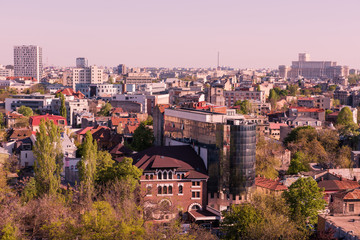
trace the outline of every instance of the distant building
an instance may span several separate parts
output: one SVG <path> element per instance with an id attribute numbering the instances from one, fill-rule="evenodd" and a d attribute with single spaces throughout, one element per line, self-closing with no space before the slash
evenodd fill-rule
<path id="1" fill-rule="evenodd" d="M 299 53 L 299 61 L 293 61 L 291 67 L 287 67 L 283 65 L 279 65 L 279 73 L 280 77 L 287 78 L 295 79 L 299 77 L 303 77 L 308 79 L 325 78 L 347 77 L 349 74 L 349 66 L 338 66 L 336 62 L 328 61 L 310 61 L 310 55 L 305 53 Z"/>
<path id="2" fill-rule="evenodd" d="M 70 80 L 70 87 L 71 85 L 74 90 L 76 86 L 76 85 L 80 83 L 80 84 L 84 83 L 93 84 L 100 84 L 104 82 L 103 69 L 99 68 L 96 66 L 89 66 L 91 67 L 79 68 L 74 68 L 72 71 L 72 76 Z"/>
<path id="3" fill-rule="evenodd" d="M 27 107 L 29 107 L 34 111 L 39 111 L 42 113 L 47 113 L 51 112 L 51 104 L 55 97 L 54 95 L 46 94 L 41 94 L 35 93 L 33 94 L 26 94 L 12 95 L 12 98 L 6 98 L 5 101 L 5 110 L 8 111 L 16 111 L 17 109 L 23 105 Z"/>
<path id="4" fill-rule="evenodd" d="M 36 131 L 39 130 L 39 126 L 41 122 L 41 120 L 48 121 L 53 121 L 55 125 L 60 126 L 58 127 L 63 127 L 67 126 L 67 122 L 65 118 L 61 116 L 55 115 L 51 115 L 48 114 L 44 115 L 39 115 L 30 117 L 29 121 L 32 131 Z"/>
<path id="5" fill-rule="evenodd" d="M 127 74 L 127 70 L 125 64 L 119 64 L 117 68 L 118 72 L 118 74 L 123 75 Z"/>
<path id="6" fill-rule="evenodd" d="M 87 68 L 88 66 L 88 60 L 86 58 L 80 57 L 76 59 L 76 68 Z"/>
<path id="7" fill-rule="evenodd" d="M 2 77 L 6 78 L 4 77 L 10 77 L 14 76 L 14 70 L 12 66 L 1 66 L 0 64 L 0 78 Z"/>
<path id="8" fill-rule="evenodd" d="M 43 66 L 42 61 L 42 48 L 38 46 L 30 45 L 26 46 L 24 45 L 22 46 L 15 46 L 14 49 L 14 76 L 21 77 L 31 77 L 35 78 L 39 83 L 42 77 Z"/>

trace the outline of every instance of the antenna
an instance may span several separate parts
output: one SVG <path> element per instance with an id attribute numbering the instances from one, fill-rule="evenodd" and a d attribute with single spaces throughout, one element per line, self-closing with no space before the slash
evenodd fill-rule
<path id="1" fill-rule="evenodd" d="M 217 63 L 217 67 L 220 67 L 219 60 L 220 62 L 220 54 L 218 50 Z"/>

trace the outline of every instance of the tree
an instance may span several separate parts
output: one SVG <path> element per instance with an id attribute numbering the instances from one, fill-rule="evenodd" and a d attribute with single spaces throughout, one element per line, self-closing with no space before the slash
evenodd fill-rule
<path id="1" fill-rule="evenodd" d="M 328 87 L 328 91 L 335 91 L 337 87 L 337 85 L 331 85 Z"/>
<path id="2" fill-rule="evenodd" d="M 110 84 L 114 84 L 114 78 L 113 77 L 109 77 L 108 81 Z"/>
<path id="3" fill-rule="evenodd" d="M 342 108 L 338 115 L 337 120 L 337 124 L 346 126 L 354 123 L 353 119 L 353 115 L 349 107 L 346 107 Z"/>
<path id="4" fill-rule="evenodd" d="M 89 130 L 85 135 L 85 139 L 82 148 L 82 155 L 81 159 L 78 164 L 79 173 L 79 177 L 81 182 L 81 186 L 83 190 L 85 195 L 88 199 L 89 200 L 92 196 L 94 192 L 94 186 L 96 174 L 97 147 L 97 143 L 93 139 L 92 135 Z"/>
<path id="5" fill-rule="evenodd" d="M 305 161 L 305 158 L 304 153 L 300 152 L 296 152 L 293 158 L 291 159 L 289 168 L 287 172 L 289 174 L 296 174 L 302 171 L 307 171 L 309 170 L 309 166 L 308 165 Z"/>
<path id="6" fill-rule="evenodd" d="M 144 150 L 152 146 L 154 139 L 153 131 L 142 122 L 139 126 L 134 132 L 133 137 L 133 141 L 131 145 L 131 146 L 134 150 L 139 152 L 140 151 Z"/>
<path id="7" fill-rule="evenodd" d="M 99 113 L 99 115 L 105 116 L 109 116 L 110 114 L 111 109 L 112 111 L 112 105 L 110 103 L 106 103 L 101 109 Z"/>
<path id="8" fill-rule="evenodd" d="M 269 95 L 269 100 L 271 104 L 272 109 L 276 109 L 277 102 L 279 99 L 279 97 L 275 90 L 276 89 L 271 89 Z"/>
<path id="9" fill-rule="evenodd" d="M 4 126 L 4 117 L 3 113 L 0 113 L 0 128 L 3 128 Z"/>
<path id="10" fill-rule="evenodd" d="M 298 93 L 298 88 L 299 88 L 297 84 L 289 84 L 288 86 L 287 84 L 287 89 L 289 93 L 289 95 L 294 96 L 296 96 Z"/>
<path id="11" fill-rule="evenodd" d="M 333 105 L 332 103 L 333 107 L 336 107 L 340 105 L 340 100 L 338 99 L 333 99 Z"/>
<path id="12" fill-rule="evenodd" d="M 248 114 L 250 113 L 252 109 L 252 105 L 250 101 L 246 100 L 243 101 L 239 100 L 233 105 L 236 106 L 240 106 L 240 108 L 238 112 L 242 114 Z"/>
<path id="13" fill-rule="evenodd" d="M 230 212 L 223 212 L 224 218 L 222 224 L 224 231 L 226 235 L 226 239 L 245 239 L 249 238 L 250 232 L 250 228 L 256 225 L 260 224 L 265 221 L 265 220 L 260 211 L 250 204 L 243 204 L 239 205 L 232 205 Z"/>
<path id="14" fill-rule="evenodd" d="M 281 145 L 276 142 L 272 140 L 267 140 L 263 137 L 260 137 L 257 142 L 256 147 L 256 173 L 257 175 L 261 175 L 267 178 L 274 179 L 278 176 L 278 172 L 276 168 L 280 167 L 281 163 L 280 159 L 274 155 L 274 152 L 280 152 L 284 151 L 284 149 Z"/>
<path id="15" fill-rule="evenodd" d="M 260 85 L 257 85 L 257 91 L 259 91 L 260 93 L 261 89 Z"/>
<path id="16" fill-rule="evenodd" d="M 65 102 L 65 97 L 61 92 L 59 97 L 61 102 L 60 111 L 60 115 L 66 119 L 67 118 L 67 114 Z"/>
<path id="17" fill-rule="evenodd" d="M 323 190 L 318 187 L 317 182 L 313 178 L 309 177 L 301 177 L 290 186 L 288 191 L 284 192 L 283 195 L 286 201 L 289 206 L 291 217 L 293 221 L 298 222 L 303 228 L 308 223 L 314 225 L 317 221 L 317 216 L 319 211 L 324 209 L 326 202 L 323 198 Z"/>
<path id="18" fill-rule="evenodd" d="M 149 126 L 152 125 L 153 125 L 153 117 L 150 115 L 149 115 L 144 123 L 144 124 Z"/>
<path id="19" fill-rule="evenodd" d="M 34 154 L 36 158 L 34 165 L 35 179 L 35 183 L 38 197 L 44 194 L 54 195 L 58 191 L 60 184 L 60 174 L 62 170 L 63 155 L 61 149 L 60 129 L 55 125 L 53 121 L 46 121 L 42 120 L 39 127 L 40 132 L 39 130 L 36 134 L 36 140 L 34 148 Z"/>
<path id="20" fill-rule="evenodd" d="M 29 117 L 33 115 L 33 110 L 30 108 L 23 105 L 18 109 L 18 113 L 19 113 L 25 116 Z"/>

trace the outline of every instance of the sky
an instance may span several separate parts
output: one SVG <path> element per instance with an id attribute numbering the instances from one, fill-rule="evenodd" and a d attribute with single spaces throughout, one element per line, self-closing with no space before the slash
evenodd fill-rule
<path id="1" fill-rule="evenodd" d="M 220 65 L 238 68 L 276 68 L 280 65 L 291 65 L 291 61 L 297 60 L 299 52 L 308 52 L 313 60 L 330 60 L 360 70 L 360 33 L 359 29 L 360 17 L 360 0 L 217 0 L 104 0 L 100 1 L 92 0 L 0 0 L 0 65 L 13 64 L 13 45 L 40 45 L 43 50 L 43 61 L 45 65 L 66 66 L 74 66 L 76 57 L 86 57 L 91 65 L 114 67 L 121 63 L 131 67 L 217 67 L 217 53 L 220 52 Z"/>

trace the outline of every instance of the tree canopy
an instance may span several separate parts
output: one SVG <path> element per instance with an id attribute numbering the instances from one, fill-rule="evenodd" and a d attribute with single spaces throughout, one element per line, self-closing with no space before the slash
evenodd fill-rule
<path id="1" fill-rule="evenodd" d="M 252 109 L 252 105 L 250 101 L 246 99 L 246 100 L 241 101 L 241 100 L 236 101 L 234 105 L 235 106 L 240 106 L 240 108 L 237 112 L 241 114 L 247 114 L 251 113 Z"/>
<path id="2" fill-rule="evenodd" d="M 142 122 L 139 126 L 134 132 L 133 136 L 133 140 L 131 144 L 131 146 L 134 150 L 139 152 L 148 148 L 151 147 L 154 141 L 154 137 L 152 129 L 148 127 Z"/>
<path id="3" fill-rule="evenodd" d="M 289 190 L 283 193 L 285 199 L 289 205 L 291 216 L 294 221 L 300 223 L 304 228 L 306 223 L 309 223 L 313 225 L 317 222 L 317 216 L 319 211 L 324 209 L 326 202 L 323 198 L 323 190 L 318 187 L 317 182 L 313 178 L 309 177 L 301 177 L 289 187 Z"/>
<path id="4" fill-rule="evenodd" d="M 33 110 L 30 108 L 23 105 L 22 106 L 21 105 L 17 111 L 19 113 L 23 115 L 28 117 L 33 116 Z"/>
<path id="5" fill-rule="evenodd" d="M 109 116 L 110 114 L 111 109 L 112 111 L 112 105 L 110 103 L 106 103 L 101 109 L 99 113 L 99 115 L 104 116 Z"/>
<path id="6" fill-rule="evenodd" d="M 59 97 L 61 102 L 60 109 L 60 115 L 66 119 L 67 117 L 67 112 L 65 102 L 65 97 L 61 92 Z"/>

